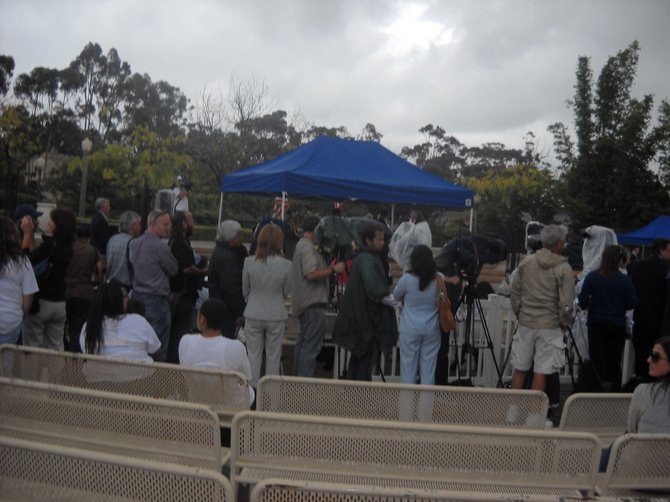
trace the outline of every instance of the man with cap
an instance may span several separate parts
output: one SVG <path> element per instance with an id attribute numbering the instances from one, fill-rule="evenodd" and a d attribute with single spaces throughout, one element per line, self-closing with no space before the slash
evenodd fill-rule
<path id="1" fill-rule="evenodd" d="M 32 235 L 34 240 L 35 233 L 38 229 L 38 217 L 42 215 L 43 213 L 36 210 L 32 205 L 28 204 L 20 204 L 15 210 L 13 217 L 13 219 L 16 223 L 18 227 L 20 232 L 22 227 L 21 223 L 24 218 L 30 218 L 33 230 Z M 29 249 L 33 249 L 37 247 L 33 241 Z"/>
<path id="2" fill-rule="evenodd" d="M 242 291 L 242 273 L 244 261 L 248 254 L 246 249 L 242 244 L 241 224 L 234 220 L 224 220 L 217 230 L 216 244 L 210 259 L 208 274 L 208 285 L 210 298 L 217 299 L 223 302 L 226 306 L 228 311 L 222 332 L 225 337 L 234 338 L 236 327 L 241 324 L 246 303 Z"/>
<path id="3" fill-rule="evenodd" d="M 315 247 L 315 230 L 321 220 L 316 216 L 307 216 L 303 222 L 303 235 L 297 244 L 293 256 L 293 268 L 291 308 L 294 315 L 298 316 L 300 323 L 300 333 L 296 342 L 294 353 L 293 367 L 295 376 L 313 377 L 315 372 L 316 359 L 321 349 L 326 327 L 326 305 L 328 300 L 329 286 L 329 278 L 334 274 L 343 273 L 345 264 L 342 262 L 326 267 L 324 259 Z"/>

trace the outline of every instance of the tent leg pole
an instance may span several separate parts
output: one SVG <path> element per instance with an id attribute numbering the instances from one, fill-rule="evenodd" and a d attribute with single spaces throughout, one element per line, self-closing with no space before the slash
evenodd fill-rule
<path id="1" fill-rule="evenodd" d="M 223 192 L 221 192 L 220 197 L 220 204 L 219 209 L 218 220 L 217 229 L 219 225 L 220 227 L 222 217 L 223 203 Z"/>
<path id="2" fill-rule="evenodd" d="M 395 228 L 394 227 L 395 211 L 395 204 L 392 204 L 391 209 L 391 229 Z"/>
<path id="3" fill-rule="evenodd" d="M 282 196 L 281 215 L 281 220 L 284 221 L 285 219 L 285 206 L 286 202 L 287 192 L 283 191 L 282 192 Z"/>
<path id="4" fill-rule="evenodd" d="M 474 217 L 473 219 L 474 212 L 474 208 L 471 208 L 470 211 L 469 228 L 470 232 L 473 232 L 473 223 Z"/>

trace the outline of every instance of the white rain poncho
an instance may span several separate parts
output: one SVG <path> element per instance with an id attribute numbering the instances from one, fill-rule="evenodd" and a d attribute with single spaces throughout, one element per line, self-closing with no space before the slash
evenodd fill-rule
<path id="1" fill-rule="evenodd" d="M 416 224 L 409 222 L 402 222 L 393 234 L 389 246 L 389 254 L 402 268 L 405 271 L 410 268 L 410 256 L 415 246 L 422 244 L 432 247 L 432 234 L 427 222 L 423 221 Z"/>

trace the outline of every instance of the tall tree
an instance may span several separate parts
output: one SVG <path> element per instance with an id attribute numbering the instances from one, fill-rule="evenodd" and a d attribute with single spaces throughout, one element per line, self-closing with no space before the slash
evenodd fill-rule
<path id="1" fill-rule="evenodd" d="M 666 187 L 670 186 L 670 102 L 666 99 L 661 102 L 659 109 L 658 125 L 654 131 L 654 138 L 658 146 L 658 161 L 662 180 Z"/>
<path id="2" fill-rule="evenodd" d="M 384 135 L 377 131 L 376 127 L 371 123 L 367 123 L 363 129 L 361 133 L 357 138 L 357 140 L 366 141 L 371 141 L 379 143 Z"/>
<path id="3" fill-rule="evenodd" d="M 575 113 L 576 151 L 565 126 L 560 123 L 552 124 L 548 130 L 554 134 L 557 155 L 567 184 L 568 202 L 573 225 L 577 229 L 593 224 L 611 227 L 617 230 L 627 230 L 646 223 L 665 210 L 670 202 L 666 189 L 649 166 L 657 153 L 663 135 L 660 128 L 650 129 L 653 100 L 651 94 L 638 99 L 631 95 L 639 59 L 640 45 L 636 40 L 625 49 L 608 59 L 599 76 L 594 91 L 589 59 L 581 56 L 578 61 L 574 99 L 568 103 Z"/>
<path id="4" fill-rule="evenodd" d="M 465 153 L 467 148 L 458 140 L 454 136 L 448 135 L 442 127 L 428 124 L 419 129 L 425 138 L 423 142 L 412 147 L 404 147 L 401 151 L 401 155 L 427 171 L 451 181 L 458 181 L 462 175 L 462 171 L 466 163 Z"/>
<path id="5" fill-rule="evenodd" d="M 177 88 L 164 81 L 153 83 L 149 75 L 135 73 L 128 79 L 125 109 L 125 135 L 130 136 L 134 130 L 140 127 L 144 127 L 154 132 L 164 139 L 174 135 L 179 135 L 185 132 L 186 120 L 186 115 L 189 106 L 189 102 L 185 95 Z"/>
<path id="6" fill-rule="evenodd" d="M 0 55 L 0 97 L 4 97 L 7 93 L 10 87 L 10 83 L 13 73 L 15 65 L 14 59 L 10 56 L 4 55 Z"/>

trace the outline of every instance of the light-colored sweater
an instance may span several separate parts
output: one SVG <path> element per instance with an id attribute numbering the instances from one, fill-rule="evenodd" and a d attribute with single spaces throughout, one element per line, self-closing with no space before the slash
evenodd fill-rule
<path id="1" fill-rule="evenodd" d="M 634 392 L 629 410 L 627 433 L 670 433 L 670 388 L 662 388 L 660 383 L 653 383 L 651 384 L 641 384 L 637 386 Z"/>
<path id="2" fill-rule="evenodd" d="M 566 328 L 572 325 L 575 284 L 571 269 L 565 257 L 551 252 L 547 249 L 541 249 L 521 262 L 512 281 L 510 296 L 512 308 L 521 325 L 533 329 L 552 329 L 562 327 Z"/>
<path id="3" fill-rule="evenodd" d="M 268 257 L 266 262 L 256 260 L 256 256 L 251 256 L 245 259 L 242 277 L 242 284 L 243 294 L 247 302 L 243 317 L 256 320 L 273 321 L 285 320 L 288 318 L 285 301 L 291 292 L 292 263 L 284 258 L 277 256 Z"/>

